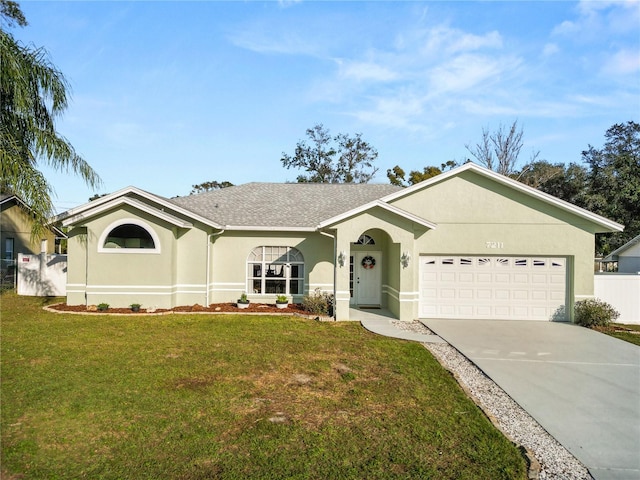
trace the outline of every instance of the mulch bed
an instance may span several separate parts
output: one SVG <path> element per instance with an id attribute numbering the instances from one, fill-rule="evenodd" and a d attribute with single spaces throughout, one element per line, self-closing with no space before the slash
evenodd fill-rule
<path id="1" fill-rule="evenodd" d="M 302 306 L 298 304 L 289 304 L 287 308 L 281 309 L 272 304 L 266 304 L 250 303 L 247 309 L 240 309 L 233 303 L 212 304 L 208 307 L 196 304 L 191 306 L 181 306 L 170 309 L 155 309 L 150 312 L 144 308 L 140 308 L 139 312 L 134 312 L 129 308 L 110 308 L 100 311 L 94 310 L 91 306 L 79 305 L 67 305 L 65 302 L 60 304 L 50 305 L 49 308 L 57 311 L 94 314 L 127 314 L 136 315 L 152 313 L 166 313 L 170 312 L 193 313 L 266 313 L 289 314 L 299 314 L 306 315 L 309 313 L 302 309 Z"/>

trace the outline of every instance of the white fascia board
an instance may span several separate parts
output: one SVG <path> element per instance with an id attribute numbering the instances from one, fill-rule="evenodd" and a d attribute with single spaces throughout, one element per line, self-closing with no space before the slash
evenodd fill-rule
<path id="1" fill-rule="evenodd" d="M 322 222 L 318 225 L 318 229 L 322 229 L 344 220 L 348 218 L 376 207 L 382 208 L 406 219 L 424 226 L 430 229 L 436 229 L 437 225 L 411 213 L 380 200 L 375 200 L 354 209 L 348 211 L 344 213 L 328 219 Z"/>
<path id="2" fill-rule="evenodd" d="M 242 226 L 226 225 L 222 228 L 225 230 L 232 231 L 272 231 L 295 232 L 315 232 L 317 228 L 311 227 L 287 227 L 265 226 Z"/>
<path id="3" fill-rule="evenodd" d="M 105 211 L 123 204 L 126 204 L 178 227 L 185 228 L 192 228 L 193 224 L 168 213 L 153 207 L 136 199 L 125 196 L 113 199 L 108 202 L 101 202 L 101 205 L 67 218 L 62 222 L 63 226 L 69 226 L 83 221 L 89 218 L 97 215 Z"/>
<path id="4" fill-rule="evenodd" d="M 130 186 L 67 211 L 55 217 L 52 221 L 58 222 L 62 221 L 64 226 L 69 223 L 69 218 L 74 218 L 89 210 L 97 209 L 107 204 L 120 197 L 125 198 L 130 194 L 134 194 L 166 208 L 182 214 L 186 216 L 216 229 L 223 229 L 223 227 L 215 222 L 168 201 L 163 198 L 132 186 Z M 88 213 L 82 217 L 94 216 L 94 213 Z M 153 209 L 159 211 L 163 210 Z"/>
<path id="5" fill-rule="evenodd" d="M 382 201 L 389 202 L 413 193 L 414 192 L 446 180 L 467 170 L 471 170 L 479 174 L 522 192 L 554 206 L 588 220 L 596 224 L 606 228 L 610 231 L 622 231 L 625 227 L 618 223 L 541 191 L 481 166 L 473 163 L 467 163 L 461 166 L 444 173 L 438 175 L 400 191 L 381 198 Z"/>

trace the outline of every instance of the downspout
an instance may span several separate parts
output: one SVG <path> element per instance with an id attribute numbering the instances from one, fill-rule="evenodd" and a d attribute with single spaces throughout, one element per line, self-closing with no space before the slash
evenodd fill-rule
<path id="1" fill-rule="evenodd" d="M 205 307 L 208 307 L 210 303 L 209 301 L 210 297 L 209 292 L 209 286 L 211 273 L 210 270 L 210 263 L 211 253 L 210 251 L 211 239 L 216 236 L 223 234 L 225 231 L 223 228 L 220 232 L 216 233 L 209 234 L 207 237 L 206 268 L 206 273 L 205 296 Z"/>
<path id="2" fill-rule="evenodd" d="M 334 255 L 333 260 L 334 267 L 333 278 L 333 303 L 334 301 L 333 310 L 333 318 L 335 322 L 337 319 L 337 258 L 337 240 L 336 236 L 326 232 L 319 230 L 319 233 L 333 239 L 333 251 Z"/>

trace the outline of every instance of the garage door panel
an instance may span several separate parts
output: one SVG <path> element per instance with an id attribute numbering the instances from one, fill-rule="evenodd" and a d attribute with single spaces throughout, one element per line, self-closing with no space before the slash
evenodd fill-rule
<path id="1" fill-rule="evenodd" d="M 490 300 L 492 297 L 492 290 L 488 289 L 481 288 L 476 290 L 476 295 L 477 299 L 482 300 Z"/>
<path id="2" fill-rule="evenodd" d="M 494 278 L 495 282 L 502 283 L 510 283 L 511 276 L 507 273 L 497 273 Z"/>
<path id="3" fill-rule="evenodd" d="M 566 259 L 558 257 L 543 258 L 519 256 L 515 257 L 432 256 L 420 258 L 420 316 L 427 318 L 477 318 L 549 320 L 565 307 L 567 283 Z"/>
<path id="4" fill-rule="evenodd" d="M 527 290 L 513 290 L 512 295 L 512 299 L 515 300 L 528 300 L 529 298 L 529 291 Z"/>

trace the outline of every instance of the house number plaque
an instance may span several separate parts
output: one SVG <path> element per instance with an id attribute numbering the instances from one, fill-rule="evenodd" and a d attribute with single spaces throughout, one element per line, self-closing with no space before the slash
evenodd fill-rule
<path id="1" fill-rule="evenodd" d="M 504 243 L 499 241 L 487 241 L 486 244 L 486 248 L 491 249 L 503 249 L 504 247 Z"/>

